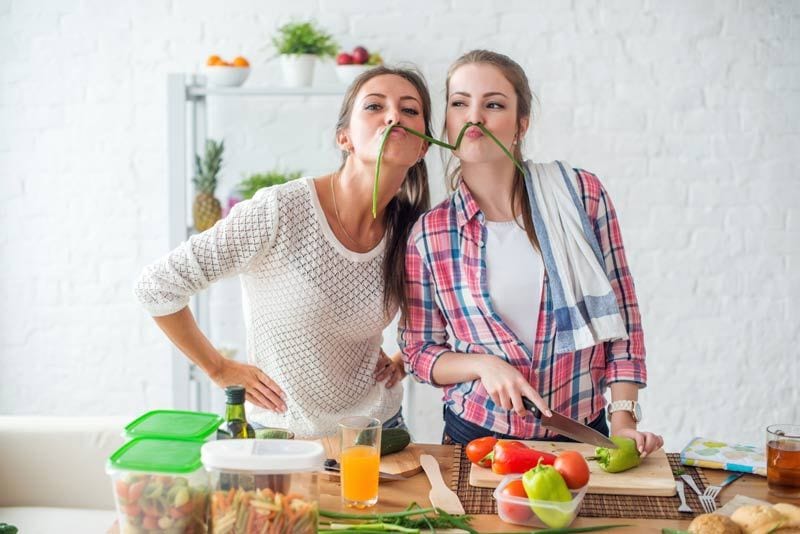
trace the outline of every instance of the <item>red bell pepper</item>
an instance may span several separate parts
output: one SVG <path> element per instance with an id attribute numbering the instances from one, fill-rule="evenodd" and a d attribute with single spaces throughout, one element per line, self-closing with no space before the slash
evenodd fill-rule
<path id="1" fill-rule="evenodd" d="M 471 462 L 482 467 L 490 467 L 492 462 L 492 458 L 491 454 L 496 443 L 497 443 L 497 439 L 492 436 L 488 436 L 470 441 L 466 448 L 466 455 Z"/>
<path id="2" fill-rule="evenodd" d="M 547 465 L 551 465 L 555 462 L 556 456 L 552 454 L 531 448 L 518 441 L 508 441 L 500 440 L 494 447 L 493 452 L 492 471 L 497 474 L 523 473 L 535 467 L 541 463 Z"/>

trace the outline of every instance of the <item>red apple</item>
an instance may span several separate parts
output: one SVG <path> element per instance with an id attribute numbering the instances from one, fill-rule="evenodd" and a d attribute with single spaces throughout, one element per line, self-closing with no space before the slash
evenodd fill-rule
<path id="1" fill-rule="evenodd" d="M 344 65 L 351 64 L 355 61 L 354 60 L 353 56 L 345 52 L 342 52 L 337 55 L 336 61 L 338 65 Z"/>
<path id="2" fill-rule="evenodd" d="M 353 60 L 356 64 L 364 64 L 368 61 L 369 55 L 368 51 L 363 46 L 359 46 L 354 48 L 352 56 Z"/>

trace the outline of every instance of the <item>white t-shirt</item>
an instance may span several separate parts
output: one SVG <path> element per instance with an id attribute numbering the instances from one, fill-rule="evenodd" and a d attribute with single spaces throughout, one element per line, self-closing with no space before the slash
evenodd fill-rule
<path id="1" fill-rule="evenodd" d="M 335 434 L 339 418 L 361 414 L 386 421 L 399 411 L 404 390 L 400 382 L 390 389 L 372 378 L 382 342 L 382 333 L 392 319 L 383 313 L 383 274 L 384 240 L 366 254 L 350 251 L 336 239 L 322 211 L 311 177 L 260 190 L 253 199 L 237 204 L 227 216 L 206 232 L 196 235 L 144 271 L 136 285 L 136 295 L 153 316 L 172 314 L 187 305 L 191 295 L 205 289 L 212 281 L 239 274 L 242 286 L 248 362 L 259 367 L 281 387 L 285 394 L 287 412 L 278 413 L 247 405 L 247 419 L 268 426 L 287 428 L 302 438 Z"/>
<path id="2" fill-rule="evenodd" d="M 515 221 L 500 222 L 486 221 L 487 235 L 485 252 L 488 288 L 492 306 L 506 324 L 527 347 L 531 352 L 534 345 L 543 284 L 544 268 L 541 254 L 533 248 L 524 229 Z"/>

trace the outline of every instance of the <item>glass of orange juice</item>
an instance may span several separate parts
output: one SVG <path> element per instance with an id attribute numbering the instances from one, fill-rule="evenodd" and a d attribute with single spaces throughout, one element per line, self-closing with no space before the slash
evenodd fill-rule
<path id="1" fill-rule="evenodd" d="M 378 499 L 378 487 L 382 422 L 377 419 L 360 416 L 344 418 L 339 423 L 341 484 L 341 493 L 344 504 L 349 507 L 362 509 L 375 505 Z"/>

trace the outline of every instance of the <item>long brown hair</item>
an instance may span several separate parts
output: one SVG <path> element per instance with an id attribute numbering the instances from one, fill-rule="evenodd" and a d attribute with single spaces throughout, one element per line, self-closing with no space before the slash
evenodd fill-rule
<path id="1" fill-rule="evenodd" d="M 492 65 L 500 70 L 513 87 L 517 97 L 517 114 L 518 142 L 513 147 L 512 154 L 517 161 L 523 162 L 522 148 L 523 140 L 521 133 L 523 119 L 531 118 L 532 108 L 534 97 L 527 77 L 521 66 L 506 55 L 486 50 L 477 49 L 466 53 L 457 59 L 448 70 L 446 82 L 446 110 L 449 103 L 449 86 L 452 75 L 462 66 L 478 63 Z M 523 226 L 532 245 L 538 249 L 538 242 L 533 225 L 531 211 L 526 189 L 524 177 L 521 171 L 515 167 L 511 199 L 512 213 L 516 219 L 521 211 Z M 461 171 L 461 165 L 451 156 L 445 164 L 445 171 L 450 189 L 455 191 Z M 443 135 L 446 135 L 446 114 Z"/>
<path id="2" fill-rule="evenodd" d="M 384 213 L 384 223 L 386 230 L 386 242 L 383 265 L 383 299 L 384 311 L 388 317 L 393 305 L 397 304 L 404 315 L 407 311 L 408 302 L 405 293 L 405 255 L 407 241 L 412 227 L 420 215 L 429 209 L 430 201 L 427 166 L 423 158 L 409 168 L 399 191 L 388 204 Z M 423 120 L 425 124 L 425 134 L 431 136 L 431 99 L 426 83 L 422 75 L 416 69 L 382 66 L 377 66 L 359 75 L 348 88 L 341 107 L 335 130 L 337 134 L 349 125 L 356 96 L 364 84 L 375 77 L 383 75 L 392 75 L 401 77 L 413 85 L 421 98 Z M 342 149 L 342 168 L 348 156 L 348 152 Z"/>

